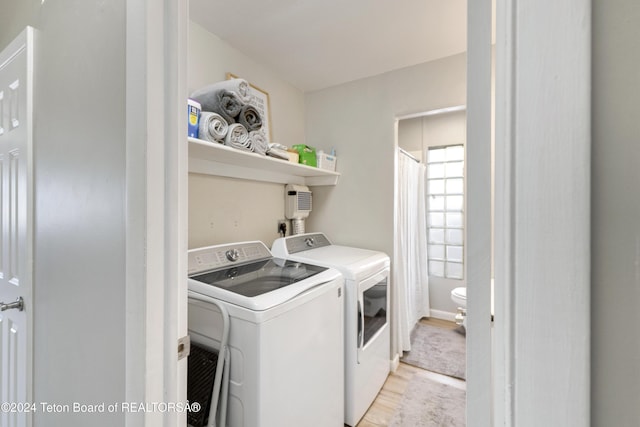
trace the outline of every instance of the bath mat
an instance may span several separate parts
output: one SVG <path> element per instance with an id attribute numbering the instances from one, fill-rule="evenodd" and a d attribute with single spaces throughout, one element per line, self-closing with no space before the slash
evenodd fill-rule
<path id="1" fill-rule="evenodd" d="M 402 400 L 391 419 L 389 427 L 414 427 L 418 426 L 441 427 L 465 427 L 466 392 L 453 386 L 442 384 L 424 377 L 416 373 L 411 379 L 403 396 Z"/>
<path id="2" fill-rule="evenodd" d="M 466 341 L 465 337 L 454 330 L 443 328 L 421 323 L 418 323 L 411 333 L 411 342 L 412 350 L 404 354 L 401 361 L 408 364 L 456 378 L 465 379 L 466 369 Z"/>

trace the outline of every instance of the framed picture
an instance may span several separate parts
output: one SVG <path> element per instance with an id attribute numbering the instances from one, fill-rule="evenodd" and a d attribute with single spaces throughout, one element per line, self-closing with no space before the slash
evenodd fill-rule
<path id="1" fill-rule="evenodd" d="M 270 106 L 269 93 L 249 83 L 252 94 L 250 105 L 256 108 L 261 115 L 263 121 L 261 130 L 266 137 L 268 142 L 272 142 L 271 127 Z M 231 73 L 227 73 L 226 76 L 227 80 L 232 79 L 241 78 Z"/>

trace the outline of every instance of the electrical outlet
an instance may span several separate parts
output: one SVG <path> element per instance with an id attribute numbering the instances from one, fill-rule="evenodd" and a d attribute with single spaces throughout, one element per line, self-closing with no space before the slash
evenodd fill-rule
<path id="1" fill-rule="evenodd" d="M 277 233 L 282 233 L 283 229 L 286 230 L 287 224 L 287 220 L 281 219 L 277 221 Z"/>

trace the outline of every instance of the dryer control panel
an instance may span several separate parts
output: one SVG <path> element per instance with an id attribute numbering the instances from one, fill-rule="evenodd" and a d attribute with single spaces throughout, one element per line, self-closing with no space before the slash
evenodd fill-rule
<path id="1" fill-rule="evenodd" d="M 331 243 L 323 233 L 306 233 L 308 234 L 303 234 L 291 236 L 284 239 L 286 243 L 286 252 L 289 254 L 294 254 L 299 252 L 331 245 Z"/>

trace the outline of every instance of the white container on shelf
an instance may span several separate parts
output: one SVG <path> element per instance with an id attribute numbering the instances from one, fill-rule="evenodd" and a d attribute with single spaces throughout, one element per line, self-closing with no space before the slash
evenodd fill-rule
<path id="1" fill-rule="evenodd" d="M 316 156 L 317 158 L 317 167 L 321 169 L 332 171 L 336 171 L 336 156 L 324 153 L 322 150 L 318 151 Z"/>

